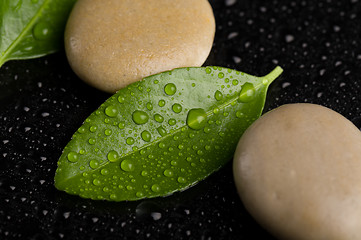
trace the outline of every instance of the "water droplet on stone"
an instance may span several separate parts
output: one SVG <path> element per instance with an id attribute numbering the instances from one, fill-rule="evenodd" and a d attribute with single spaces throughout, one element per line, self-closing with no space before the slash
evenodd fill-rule
<path id="1" fill-rule="evenodd" d="M 109 106 L 105 108 L 105 114 L 110 117 L 114 117 L 117 116 L 118 112 L 117 108 L 114 106 Z"/>
<path id="2" fill-rule="evenodd" d="M 141 125 L 147 123 L 149 118 L 148 114 L 146 112 L 138 110 L 137 110 L 133 112 L 132 117 L 133 120 L 136 124 Z"/>
<path id="3" fill-rule="evenodd" d="M 176 90 L 176 85 L 172 83 L 169 83 L 165 85 L 164 90 L 167 95 L 173 95 L 175 94 L 177 89 Z"/>
<path id="4" fill-rule="evenodd" d="M 207 115 L 204 109 L 198 108 L 194 108 L 196 109 L 191 109 L 188 113 L 186 123 L 187 121 L 187 124 L 191 129 L 198 130 L 202 129 L 205 125 L 207 121 Z"/>

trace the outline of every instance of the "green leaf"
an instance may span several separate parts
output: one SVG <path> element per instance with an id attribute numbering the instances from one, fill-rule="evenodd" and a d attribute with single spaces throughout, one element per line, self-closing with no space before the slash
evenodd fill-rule
<path id="1" fill-rule="evenodd" d="M 195 184 L 217 170 L 232 158 L 239 139 L 247 127 L 259 117 L 263 109 L 267 89 L 270 83 L 281 74 L 282 70 L 279 66 L 265 77 L 256 77 L 234 70 L 218 67 L 207 67 L 205 68 L 181 68 L 148 77 L 121 90 L 111 97 L 86 119 L 84 123 L 73 136 L 60 157 L 55 177 L 55 186 L 60 190 L 86 198 L 119 201 L 165 196 L 177 191 L 183 190 Z"/>
<path id="2" fill-rule="evenodd" d="M 71 10 L 76 0 L 1 0 L 0 9 L 0 68 L 7 60 L 22 59 L 26 59 L 38 57 L 52 53 L 63 48 L 63 38 L 66 21 Z"/>

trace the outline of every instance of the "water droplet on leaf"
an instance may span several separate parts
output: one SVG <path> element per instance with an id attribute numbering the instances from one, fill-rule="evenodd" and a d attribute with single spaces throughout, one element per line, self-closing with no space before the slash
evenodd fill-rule
<path id="1" fill-rule="evenodd" d="M 154 192 L 159 192 L 161 189 L 159 185 L 158 184 L 154 184 L 153 186 L 152 184 L 151 190 Z"/>
<path id="2" fill-rule="evenodd" d="M 161 107 L 165 106 L 165 101 L 164 100 L 160 100 L 158 103 L 159 106 Z"/>
<path id="3" fill-rule="evenodd" d="M 89 164 L 89 165 L 92 169 L 96 169 L 99 165 L 99 162 L 96 160 L 91 160 Z"/>
<path id="4" fill-rule="evenodd" d="M 164 175 L 167 177 L 172 177 L 174 174 L 173 170 L 169 169 L 167 169 L 164 171 Z"/>
<path id="5" fill-rule="evenodd" d="M 176 92 L 176 85 L 172 83 L 169 83 L 165 85 L 164 90 L 167 95 L 174 95 Z"/>
<path id="6" fill-rule="evenodd" d="M 112 150 L 108 153 L 107 158 L 110 162 L 115 162 L 119 159 L 119 155 L 115 150 Z"/>
<path id="7" fill-rule="evenodd" d="M 202 129 L 205 125 L 207 120 L 207 115 L 204 109 L 198 108 L 194 108 L 196 109 L 192 109 L 188 112 L 187 119 L 187 124 L 191 129 L 198 130 Z"/>
<path id="8" fill-rule="evenodd" d="M 217 101 L 218 101 L 222 100 L 223 96 L 223 94 L 219 91 L 218 90 L 216 91 L 214 96 Z"/>
<path id="9" fill-rule="evenodd" d="M 141 133 L 141 135 L 142 139 L 147 142 L 149 142 L 151 139 L 151 135 L 149 131 L 145 130 Z"/>
<path id="10" fill-rule="evenodd" d="M 33 31 L 33 35 L 35 39 L 40 40 L 46 40 L 50 38 L 51 36 L 51 31 L 52 29 L 50 25 L 49 27 L 49 24 L 45 22 L 39 22 L 34 26 Z"/>
<path id="11" fill-rule="evenodd" d="M 130 172 L 135 170 L 135 167 L 131 160 L 125 159 L 127 160 L 122 161 L 121 164 L 121 169 L 127 172 Z"/>
<path id="12" fill-rule="evenodd" d="M 135 140 L 131 137 L 128 137 L 126 140 L 126 142 L 129 146 L 130 145 L 134 144 Z"/>
<path id="13" fill-rule="evenodd" d="M 67 158 L 70 162 L 74 162 L 73 163 L 78 161 L 78 154 L 75 152 L 69 152 L 67 156 Z"/>
<path id="14" fill-rule="evenodd" d="M 155 114 L 154 117 L 155 121 L 158 121 L 156 122 L 162 123 L 164 120 L 163 116 L 162 116 L 159 114 Z"/>
<path id="15" fill-rule="evenodd" d="M 133 112 L 132 117 L 133 120 L 136 124 L 141 125 L 147 123 L 149 118 L 148 114 L 146 112 L 138 110 L 137 110 Z"/>
<path id="16" fill-rule="evenodd" d="M 172 106 L 172 110 L 176 113 L 180 113 L 182 110 L 182 106 L 179 104 L 177 103 Z"/>
<path id="17" fill-rule="evenodd" d="M 242 88 L 241 92 L 239 96 L 239 100 L 244 103 L 245 103 L 249 102 L 253 100 L 255 96 L 255 89 L 253 85 L 253 84 L 246 82 L 242 87 Z"/>
<path id="18" fill-rule="evenodd" d="M 167 132 L 163 127 L 158 127 L 157 129 L 158 133 L 162 136 L 164 136 L 168 133 Z"/>
<path id="19" fill-rule="evenodd" d="M 109 107 L 105 108 L 105 114 L 110 117 L 114 117 L 117 116 L 118 112 L 118 111 L 115 106 L 107 106 Z"/>

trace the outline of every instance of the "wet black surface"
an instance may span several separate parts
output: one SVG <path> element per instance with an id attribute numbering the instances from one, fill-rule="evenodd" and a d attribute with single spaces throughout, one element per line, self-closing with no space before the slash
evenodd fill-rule
<path id="1" fill-rule="evenodd" d="M 49 56 L 33 60 L 8 62 L 0 70 L 0 239 L 230 239 L 273 239 L 246 212 L 235 190 L 230 164 L 201 183 L 186 191 L 168 197 L 127 203 L 114 203 L 86 200 L 57 191 L 52 184 L 58 157 L 73 133 L 88 115 L 110 96 L 83 84 L 70 69 L 63 52 Z M 288 0 L 211 0 L 218 26 L 214 46 L 206 65 L 216 65 L 233 68 L 255 75 L 265 75 L 277 65 L 284 67 L 285 73 L 270 86 L 265 112 L 285 103 L 306 102 L 321 104 L 337 111 L 361 127 L 361 98 L 360 94 L 361 52 L 361 1 L 353 0 L 292 1 Z"/>

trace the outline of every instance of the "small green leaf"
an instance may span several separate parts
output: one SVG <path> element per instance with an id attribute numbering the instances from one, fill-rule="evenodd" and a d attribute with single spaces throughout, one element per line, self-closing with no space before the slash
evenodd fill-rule
<path id="1" fill-rule="evenodd" d="M 1 0 L 0 7 L 0 66 L 9 60 L 16 59 L 26 59 L 38 57 L 51 53 L 63 48 L 63 37 L 66 21 L 71 10 L 76 0 Z"/>
<path id="2" fill-rule="evenodd" d="M 267 89 L 270 83 L 281 74 L 282 70 L 279 66 L 265 77 L 256 77 L 234 70 L 217 67 L 207 67 L 205 68 L 181 68 L 148 77 L 121 90 L 111 97 L 86 119 L 84 123 L 73 136 L 60 157 L 55 177 L 55 186 L 60 190 L 86 198 L 119 201 L 165 196 L 177 191 L 183 190 L 195 184 L 217 170 L 231 159 L 239 139 L 247 127 L 260 116 L 263 109 Z"/>

